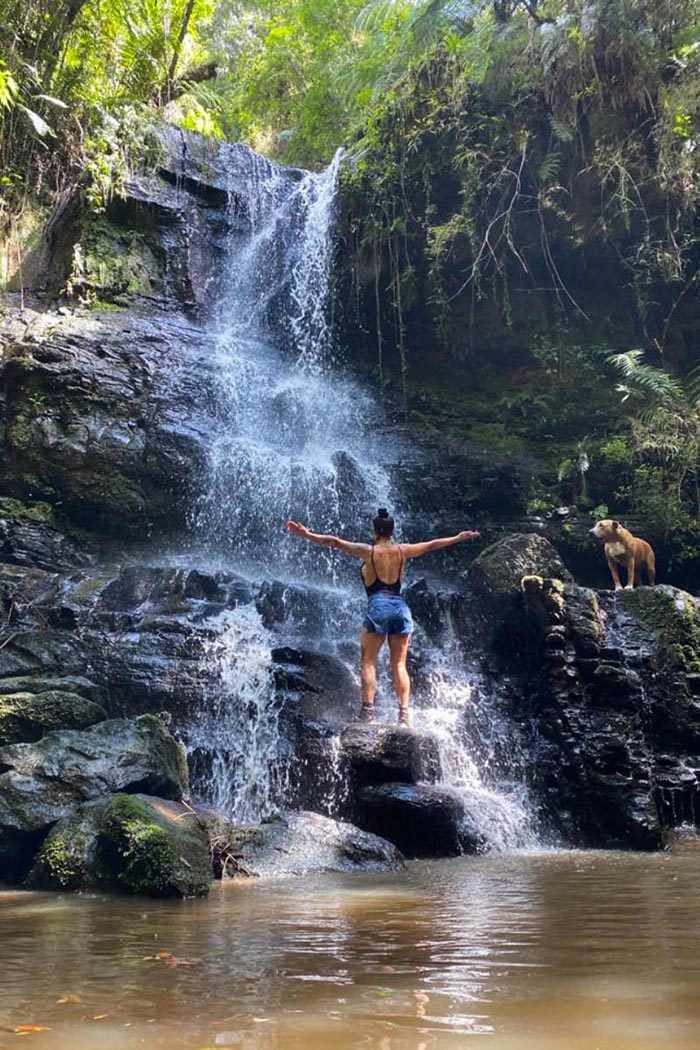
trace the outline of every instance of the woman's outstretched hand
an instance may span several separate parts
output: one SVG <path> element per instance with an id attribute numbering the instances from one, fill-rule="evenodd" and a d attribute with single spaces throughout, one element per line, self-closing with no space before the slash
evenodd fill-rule
<path id="1" fill-rule="evenodd" d="M 461 541 L 466 541 L 480 538 L 480 533 L 477 531 L 470 530 L 467 530 L 460 532 L 459 537 Z"/>
<path id="2" fill-rule="evenodd" d="M 310 535 L 310 530 L 305 526 L 300 523 L 290 520 L 286 521 L 286 528 L 294 534 L 302 538 L 308 538 Z"/>

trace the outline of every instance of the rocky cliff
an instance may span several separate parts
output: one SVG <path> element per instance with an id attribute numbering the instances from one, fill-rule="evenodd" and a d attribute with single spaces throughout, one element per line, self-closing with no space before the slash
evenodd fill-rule
<path id="1" fill-rule="evenodd" d="M 105 886 L 162 893 L 203 893 L 204 851 L 216 837 L 231 844 L 230 857 L 242 842 L 189 817 L 187 850 L 196 849 L 190 878 L 171 858 L 190 855 L 171 838 L 182 798 L 190 795 L 179 740 L 188 745 L 196 788 L 213 757 L 196 731 L 202 710 L 222 695 L 221 668 L 209 658 L 225 616 L 250 609 L 266 633 L 281 745 L 294 754 L 287 798 L 296 808 L 317 810 L 384 837 L 412 856 L 487 849 L 478 812 L 484 798 L 450 790 L 431 732 L 353 726 L 353 712 L 359 698 L 352 644 L 343 652 L 323 649 L 324 597 L 269 574 L 244 575 L 211 563 L 194 546 L 189 528 L 200 492 L 211 422 L 216 413 L 213 334 L 206 319 L 225 252 L 235 279 L 235 231 L 244 224 L 247 150 L 211 145 L 196 137 L 167 132 L 159 173 L 127 183 L 126 198 L 101 220 L 100 242 L 88 221 L 82 231 L 88 244 L 100 244 L 106 261 L 101 277 L 96 263 L 100 248 L 75 282 L 72 304 L 7 297 L 0 319 L 3 459 L 0 473 L 0 876 L 34 885 Z M 575 585 L 558 552 L 539 535 L 510 535 L 482 552 L 462 576 L 448 584 L 416 579 L 409 591 L 417 625 L 412 668 L 418 701 L 433 651 L 448 643 L 459 647 L 465 675 L 476 684 L 455 728 L 475 756 L 490 752 L 487 786 L 496 789 L 505 769 L 514 772 L 534 800 L 534 823 L 545 840 L 582 845 L 659 848 L 668 828 L 696 822 L 697 770 L 700 768 L 700 615 L 692 595 L 665 586 L 613 595 Z M 414 456 L 396 465 L 394 481 L 411 494 L 413 528 L 463 525 L 465 514 L 500 514 L 500 533 L 513 528 L 524 508 L 515 471 L 471 460 L 467 449 L 448 455 L 436 437 L 414 441 Z M 395 864 L 400 861 L 373 839 L 352 838 L 357 833 L 327 826 L 327 850 L 319 864 Z M 289 830 L 302 842 L 323 836 L 302 823 Z M 148 881 L 149 842 L 164 866 Z M 111 297 L 111 307 L 82 305 L 75 298 Z M 114 866 L 115 842 L 129 863 Z M 138 280 L 125 280 L 125 257 Z"/>

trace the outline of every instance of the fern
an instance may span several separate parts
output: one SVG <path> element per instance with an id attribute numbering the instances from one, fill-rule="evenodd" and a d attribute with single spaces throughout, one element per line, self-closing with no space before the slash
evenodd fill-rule
<path id="1" fill-rule="evenodd" d="M 559 175 L 561 164 L 561 154 L 556 150 L 548 153 L 540 165 L 538 171 L 538 177 L 541 182 L 545 183 L 549 183 L 555 180 Z"/>
<path id="2" fill-rule="evenodd" d="M 574 137 L 574 129 L 568 124 L 550 114 L 549 120 L 552 131 L 556 138 L 562 142 L 571 142 Z"/>
<path id="3" fill-rule="evenodd" d="M 619 373 L 623 380 L 618 389 L 623 395 L 623 401 L 635 395 L 645 400 L 667 405 L 679 405 L 684 403 L 686 399 L 683 384 L 663 369 L 643 363 L 643 350 L 632 350 L 627 352 L 610 355 L 607 359 L 608 363 Z"/>

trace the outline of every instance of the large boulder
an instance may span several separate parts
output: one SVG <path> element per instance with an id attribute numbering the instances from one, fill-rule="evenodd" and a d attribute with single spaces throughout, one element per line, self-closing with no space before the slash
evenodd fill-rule
<path id="1" fill-rule="evenodd" d="M 37 741 L 48 732 L 61 729 L 84 729 L 107 718 L 106 713 L 101 706 L 75 693 L 55 690 L 35 693 L 27 692 L 0 694 L 0 746 L 12 743 L 31 742 Z"/>
<path id="2" fill-rule="evenodd" d="M 460 854 L 477 852 L 485 848 L 486 842 L 467 804 L 467 798 L 463 793 L 445 786 L 386 783 L 364 788 L 359 792 L 357 819 L 361 826 L 396 844 L 407 857 L 455 856 Z"/>
<path id="3" fill-rule="evenodd" d="M 52 825 L 72 813 L 84 802 L 122 791 L 140 791 L 178 801 L 188 790 L 187 764 L 183 749 L 170 735 L 160 719 L 147 715 L 134 720 L 115 720 L 102 722 L 85 730 L 66 730 L 49 733 L 36 743 L 11 744 L 0 749 L 0 877 L 15 879 L 26 867 L 38 844 Z"/>
<path id="4" fill-rule="evenodd" d="M 107 799 L 83 804 L 76 813 L 59 821 L 53 828 L 37 854 L 26 882 L 34 888 L 68 890 L 108 889 L 156 897 L 180 897 L 203 896 L 209 892 L 212 874 L 209 837 L 203 824 L 188 805 L 140 794 L 118 794 Z"/>
<path id="5" fill-rule="evenodd" d="M 401 854 L 395 846 L 379 837 L 351 825 L 312 812 L 295 812 L 258 826 L 233 828 L 229 832 L 227 847 L 236 862 L 230 872 L 241 871 L 251 875 L 278 876 L 357 871 L 385 871 L 400 870 L 404 866 Z"/>
<path id="6" fill-rule="evenodd" d="M 490 646 L 503 640 L 507 648 L 513 611 L 520 598 L 521 582 L 524 576 L 538 575 L 573 583 L 573 578 L 550 542 L 537 534 L 516 533 L 490 546 L 480 553 L 461 577 L 464 590 L 464 599 L 456 603 L 455 617 L 465 639 L 469 643 Z"/>

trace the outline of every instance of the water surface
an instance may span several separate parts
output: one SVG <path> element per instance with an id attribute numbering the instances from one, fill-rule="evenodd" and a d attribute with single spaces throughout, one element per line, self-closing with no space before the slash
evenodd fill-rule
<path id="1" fill-rule="evenodd" d="M 332 876 L 216 885 L 208 901 L 156 902 L 142 899 L 40 894 L 9 891 L 0 894 L 2 981 L 0 1048 L 26 1044 L 48 1050 L 196 1050 L 207 1047 L 255 1050 L 450 1050 L 478 1044 L 498 1050 L 697 1050 L 700 1044 L 700 855 L 645 855 L 561 852 L 521 854 L 414 863 L 405 874 Z M 21 1025 L 45 1026 L 49 1031 L 14 1032 Z"/>

